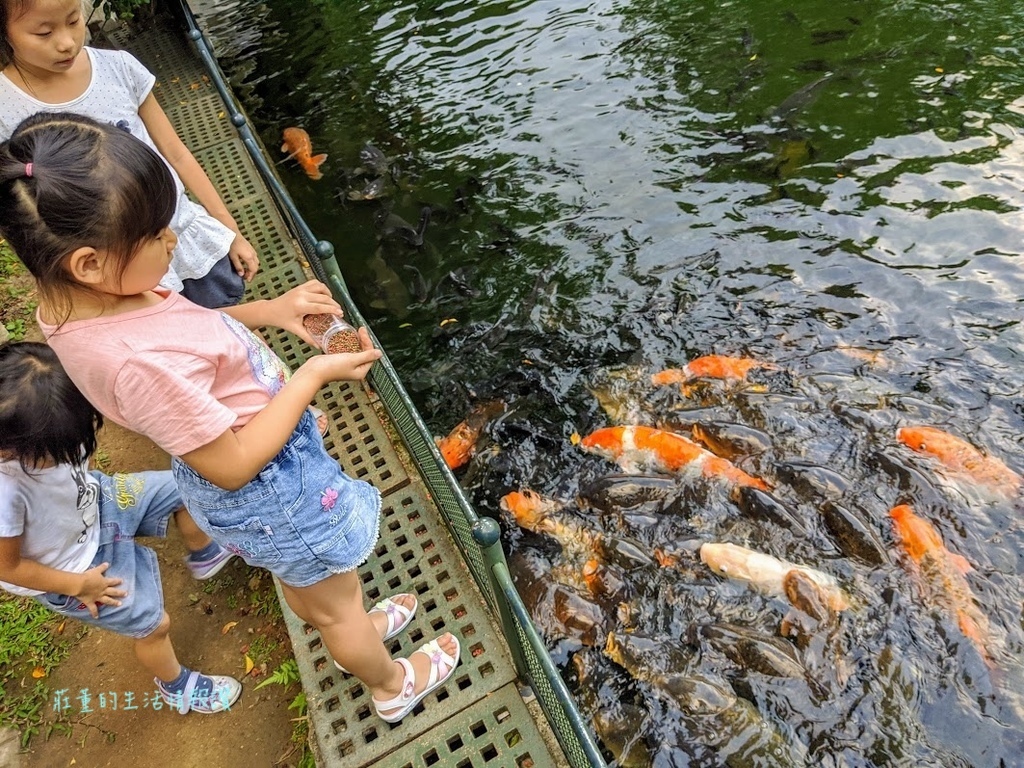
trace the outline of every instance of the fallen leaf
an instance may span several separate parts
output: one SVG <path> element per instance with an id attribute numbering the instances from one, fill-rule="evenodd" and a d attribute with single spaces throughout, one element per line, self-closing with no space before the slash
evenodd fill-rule
<path id="1" fill-rule="evenodd" d="M 44 668 L 40 666 L 36 666 L 32 671 L 32 677 L 36 679 L 42 678 L 46 676 L 46 672 Z"/>
<path id="2" fill-rule="evenodd" d="M 458 322 L 457 318 L 446 318 L 439 323 L 440 327 L 443 327 L 449 324 Z"/>
<path id="3" fill-rule="evenodd" d="M 56 630 L 57 635 L 58 634 L 62 634 L 65 628 L 65 621 L 62 621 L 58 626 Z"/>
<path id="4" fill-rule="evenodd" d="M 239 623 L 236 621 L 232 621 L 227 623 L 222 627 L 221 634 L 223 635 L 230 631 L 230 630 Z"/>
<path id="5" fill-rule="evenodd" d="M 403 323 L 399 325 L 399 329 L 405 328 L 412 327 L 412 323 Z"/>
<path id="6" fill-rule="evenodd" d="M 573 432 L 570 437 L 570 443 L 575 446 L 579 444 L 582 438 L 578 432 Z"/>
<path id="7" fill-rule="evenodd" d="M 254 663 L 252 659 L 247 655 L 245 657 L 245 674 L 249 674 L 254 667 Z"/>
<path id="8" fill-rule="evenodd" d="M 255 590 L 259 588 L 261 582 L 259 576 L 254 576 L 249 580 L 248 585 L 251 590 Z"/>

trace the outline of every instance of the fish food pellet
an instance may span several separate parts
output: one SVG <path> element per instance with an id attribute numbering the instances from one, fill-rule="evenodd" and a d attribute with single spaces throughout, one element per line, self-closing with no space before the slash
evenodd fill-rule
<path id="1" fill-rule="evenodd" d="M 303 324 L 320 347 L 322 351 L 328 354 L 361 352 L 362 346 L 357 330 L 342 319 L 330 314 L 323 313 L 306 315 L 303 320 Z"/>
<path id="2" fill-rule="evenodd" d="M 362 351 L 362 344 L 355 329 L 351 328 L 347 329 L 339 329 L 334 332 L 329 334 L 326 341 L 325 352 L 329 354 L 344 353 L 356 353 Z"/>

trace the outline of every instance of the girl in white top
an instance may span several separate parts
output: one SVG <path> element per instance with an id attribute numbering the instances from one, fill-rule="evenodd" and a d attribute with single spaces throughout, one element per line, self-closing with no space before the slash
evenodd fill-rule
<path id="1" fill-rule="evenodd" d="M 245 281 L 249 281 L 260 267 L 256 252 L 243 236 L 208 177 L 178 135 L 152 93 L 155 77 L 129 53 L 84 47 L 85 23 L 80 0 L 0 0 L 0 140 L 8 139 L 23 119 L 39 112 L 72 112 L 121 127 L 154 148 L 171 168 L 177 192 L 177 207 L 170 225 L 178 239 L 171 266 L 161 285 L 184 294 L 196 303 L 213 308 L 237 304 L 241 300 Z M 186 186 L 203 205 L 195 205 L 185 194 Z"/>

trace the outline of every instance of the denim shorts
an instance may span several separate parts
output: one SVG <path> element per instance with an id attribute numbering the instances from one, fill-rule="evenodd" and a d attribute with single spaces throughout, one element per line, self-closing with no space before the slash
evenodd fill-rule
<path id="1" fill-rule="evenodd" d="M 250 565 L 266 568 L 291 587 L 308 587 L 338 573 L 353 571 L 370 556 L 378 538 L 381 503 L 380 493 L 372 484 L 347 477 L 325 448 L 314 418 L 308 408 L 282 450 L 246 485 L 235 491 L 227 491 L 208 482 L 178 458 L 172 459 L 172 469 L 184 502 L 198 526 L 220 545 L 242 557 Z"/>
<path id="2" fill-rule="evenodd" d="M 148 637 L 161 622 L 164 611 L 161 580 L 156 554 L 153 550 L 134 541 L 135 536 L 165 536 L 170 516 L 183 505 L 171 471 L 155 471 L 140 473 L 107 475 L 97 472 L 91 472 L 100 484 L 99 511 L 100 539 L 99 548 L 89 568 L 105 562 L 110 564 L 104 576 L 123 579 L 118 588 L 128 591 L 120 606 L 98 605 L 98 619 L 93 619 L 84 603 L 72 596 L 55 593 L 43 593 L 35 598 L 47 607 L 62 615 L 133 638 Z"/>
<path id="3" fill-rule="evenodd" d="M 199 278 L 183 280 L 182 295 L 197 305 L 213 309 L 237 305 L 242 299 L 245 289 L 245 281 L 236 271 L 228 255 L 217 261 L 207 274 Z"/>

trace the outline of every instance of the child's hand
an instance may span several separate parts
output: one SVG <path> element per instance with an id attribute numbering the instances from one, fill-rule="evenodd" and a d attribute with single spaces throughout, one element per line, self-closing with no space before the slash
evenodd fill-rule
<path id="1" fill-rule="evenodd" d="M 98 618 L 97 604 L 117 606 L 121 606 L 121 602 L 118 598 L 126 597 L 127 591 L 115 588 L 123 582 L 121 578 L 108 578 L 103 575 L 108 568 L 110 564 L 105 562 L 82 573 L 82 581 L 80 590 L 73 596 L 80 600 L 86 606 L 93 618 Z"/>
<path id="2" fill-rule="evenodd" d="M 302 320 L 305 315 L 322 313 L 340 316 L 343 314 L 340 305 L 334 299 L 326 285 L 316 280 L 311 280 L 270 301 L 275 325 L 294 334 L 313 347 L 317 346 L 304 326 Z"/>
<path id="3" fill-rule="evenodd" d="M 347 380 L 355 381 L 364 379 L 374 362 L 382 357 L 382 352 L 374 347 L 370 338 L 369 333 L 365 327 L 361 327 L 357 331 L 363 351 L 352 353 L 323 354 L 310 358 L 301 368 L 311 367 L 323 383 Z"/>
<path id="4" fill-rule="evenodd" d="M 250 282 L 252 278 L 257 272 L 260 265 L 258 256 L 252 245 L 240 234 L 236 235 L 230 246 L 228 256 L 235 270 L 246 282 Z"/>

